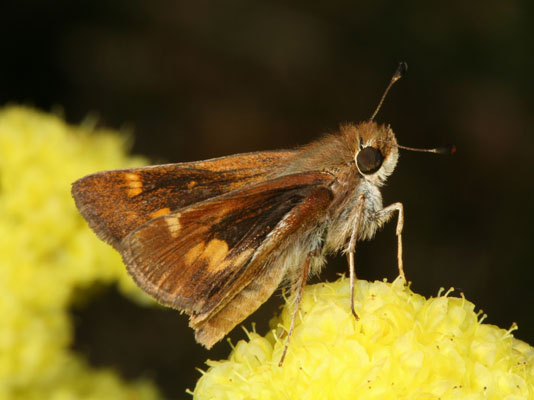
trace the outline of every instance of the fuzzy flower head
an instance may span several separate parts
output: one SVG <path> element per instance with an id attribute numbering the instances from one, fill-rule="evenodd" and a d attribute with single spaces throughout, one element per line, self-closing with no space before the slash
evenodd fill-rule
<path id="1" fill-rule="evenodd" d="M 414 293 L 398 279 L 394 283 L 357 281 L 355 289 L 355 306 L 360 320 L 355 319 L 350 310 L 349 280 L 342 277 L 338 282 L 317 284 L 306 288 L 287 356 L 282 366 L 278 366 L 286 338 L 276 338 L 281 326 L 287 333 L 293 307 L 291 303 L 286 305 L 279 318 L 271 321 L 273 330 L 265 338 L 250 332 L 248 342 L 242 341 L 238 343 L 227 361 L 208 361 L 209 369 L 199 380 L 194 393 L 195 399 L 405 399 L 496 399 L 503 400 L 534 399 L 534 349 L 525 343 L 514 338 L 511 332 L 482 322 L 471 303 L 464 298 L 450 297 L 446 295 L 428 299 Z"/>
<path id="2" fill-rule="evenodd" d="M 125 383 L 113 370 L 92 369 L 83 358 L 73 352 L 71 346 L 73 329 L 69 311 L 70 304 L 78 292 L 77 288 L 89 286 L 97 282 L 118 283 L 123 292 L 136 299 L 146 302 L 146 297 L 136 288 L 126 273 L 119 256 L 113 249 L 96 238 L 76 210 L 70 192 L 71 183 L 82 176 L 95 171 L 143 164 L 144 159 L 127 156 L 125 136 L 109 130 L 96 130 L 90 123 L 80 126 L 69 126 L 61 118 L 23 107 L 8 107 L 0 110 L 0 399 L 154 399 L 158 395 L 155 387 L 148 382 Z"/>

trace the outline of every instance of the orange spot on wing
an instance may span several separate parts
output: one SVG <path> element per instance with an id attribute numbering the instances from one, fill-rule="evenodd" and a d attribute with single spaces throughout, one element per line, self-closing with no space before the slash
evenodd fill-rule
<path id="1" fill-rule="evenodd" d="M 202 254 L 205 246 L 204 242 L 200 242 L 200 243 L 191 248 L 185 255 L 184 258 L 186 264 L 193 264 Z"/>
<path id="2" fill-rule="evenodd" d="M 191 265 L 199 261 L 207 263 L 208 269 L 211 273 L 225 268 L 226 263 L 223 263 L 228 253 L 228 246 L 226 242 L 218 239 L 213 239 L 207 243 L 201 242 L 190 249 L 184 256 L 184 260 L 186 264 Z"/>
<path id="3" fill-rule="evenodd" d="M 142 188 L 134 188 L 132 189 L 128 189 L 127 192 L 128 196 L 131 197 L 135 196 L 143 192 Z"/>
<path id="4" fill-rule="evenodd" d="M 135 173 L 125 173 L 124 177 L 126 182 L 127 191 L 127 195 L 131 197 L 135 196 L 143 192 L 142 191 L 143 184 L 139 177 L 139 175 Z"/>
<path id="5" fill-rule="evenodd" d="M 248 250 L 243 251 L 236 256 L 235 259 L 232 259 L 232 264 L 239 265 L 243 265 L 253 254 L 255 250 L 252 248 L 246 249 Z"/>
<path id="6" fill-rule="evenodd" d="M 190 190 L 195 186 L 198 184 L 197 183 L 196 181 L 193 181 L 189 182 L 187 186 L 189 191 Z"/>
<path id="7" fill-rule="evenodd" d="M 151 218 L 156 218 L 167 214 L 170 213 L 170 208 L 166 207 L 168 208 L 163 208 L 153 212 L 150 215 Z"/>
<path id="8" fill-rule="evenodd" d="M 207 245 L 202 256 L 207 261 L 210 268 L 217 270 L 217 268 L 226 257 L 228 253 L 228 246 L 226 242 L 221 240 L 216 239 L 212 239 Z"/>

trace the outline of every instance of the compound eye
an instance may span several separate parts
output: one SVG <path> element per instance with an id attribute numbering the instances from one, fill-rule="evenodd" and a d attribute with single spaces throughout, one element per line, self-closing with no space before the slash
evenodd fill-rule
<path id="1" fill-rule="evenodd" d="M 356 159 L 357 165 L 360 171 L 364 174 L 372 174 L 379 170 L 381 166 L 383 161 L 383 157 L 380 151 L 373 147 L 366 147 L 358 152 Z"/>

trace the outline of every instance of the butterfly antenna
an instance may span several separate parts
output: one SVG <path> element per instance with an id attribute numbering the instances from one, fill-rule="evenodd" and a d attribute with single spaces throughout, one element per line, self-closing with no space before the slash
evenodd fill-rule
<path id="1" fill-rule="evenodd" d="M 451 155 L 455 153 L 456 151 L 456 146 L 454 145 L 440 147 L 436 148 L 426 149 L 420 148 L 416 148 L 404 146 L 397 144 L 397 147 L 401 149 L 418 152 L 422 152 L 438 154 L 443 155 Z"/>
<path id="2" fill-rule="evenodd" d="M 408 68 L 408 66 L 406 62 L 400 62 L 399 65 L 386 89 L 380 100 L 378 105 L 375 110 L 370 119 L 370 122 L 374 120 L 382 105 L 390 89 L 396 81 L 398 81 L 406 72 Z"/>

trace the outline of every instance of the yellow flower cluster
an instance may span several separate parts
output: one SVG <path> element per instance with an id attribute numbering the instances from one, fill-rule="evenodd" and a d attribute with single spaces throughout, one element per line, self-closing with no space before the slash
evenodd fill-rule
<path id="1" fill-rule="evenodd" d="M 283 367 L 278 366 L 285 339 L 278 339 L 272 332 L 264 338 L 253 332 L 249 334 L 249 342 L 239 341 L 227 361 L 208 361 L 209 370 L 199 379 L 193 397 L 200 400 L 215 399 L 348 399 L 369 400 L 408 399 L 412 400 L 481 399 L 515 400 L 534 399 L 534 349 L 525 343 L 514 338 L 510 332 L 481 322 L 473 304 L 463 298 L 443 296 L 427 299 L 414 293 L 397 279 L 394 283 L 357 281 L 355 292 L 355 306 L 359 314 L 359 321 L 350 313 L 348 279 L 342 278 L 336 282 L 313 285 L 306 288 L 297 323 Z M 273 331 L 282 326 L 287 332 L 293 306 L 287 303 L 279 318 L 272 321 Z"/>
<path id="2" fill-rule="evenodd" d="M 72 328 L 67 309 L 77 289 L 95 282 L 118 282 L 123 291 L 138 299 L 144 299 L 126 274 L 119 256 L 113 249 L 97 239 L 77 212 L 70 194 L 71 183 L 82 176 L 99 170 L 139 165 L 145 160 L 125 156 L 126 139 L 115 132 L 93 129 L 89 121 L 79 127 L 68 126 L 59 117 L 48 115 L 24 107 L 10 107 L 0 110 L 0 399 L 157 399 L 157 391 L 150 382 L 126 384 L 112 371 L 91 369 L 83 360 L 69 349 L 72 339 Z"/>

